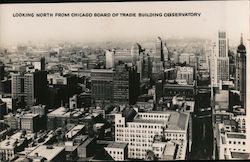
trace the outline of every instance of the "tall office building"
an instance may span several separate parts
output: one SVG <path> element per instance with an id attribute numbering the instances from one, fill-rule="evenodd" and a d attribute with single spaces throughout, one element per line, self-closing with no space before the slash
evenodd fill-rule
<path id="1" fill-rule="evenodd" d="M 163 75 L 164 67 L 164 61 L 163 48 L 162 41 L 160 37 L 157 37 L 157 38 L 155 46 L 155 54 L 153 58 L 152 69 L 152 77 L 154 81 L 159 80 L 157 79 L 162 79 Z"/>
<path id="2" fill-rule="evenodd" d="M 142 54 L 139 56 L 139 60 L 136 62 L 137 72 L 138 73 L 140 73 L 140 79 L 142 79 L 143 71 L 144 58 L 144 54 Z"/>
<path id="3" fill-rule="evenodd" d="M 16 73 L 18 74 L 12 74 L 12 98 L 17 100 L 17 102 L 21 104 L 21 106 L 27 105 L 25 106 L 31 107 L 34 103 L 35 102 L 34 95 L 34 75 L 31 73 L 24 74 L 20 73 Z"/>
<path id="4" fill-rule="evenodd" d="M 218 78 L 217 84 L 220 80 L 224 81 L 228 81 L 229 79 L 229 65 L 228 48 L 228 44 L 226 34 L 227 33 L 223 31 L 219 31 L 218 36 L 218 50 L 217 67 L 217 80 Z"/>
<path id="5" fill-rule="evenodd" d="M 29 74 L 24 74 L 24 87 L 25 101 L 27 106 L 29 107 L 33 106 L 34 102 L 35 102 L 34 91 L 34 75 L 31 73 L 27 73 Z"/>
<path id="6" fill-rule="evenodd" d="M 119 64 L 121 65 L 117 65 L 115 69 L 114 80 L 114 102 L 123 103 L 129 104 L 129 72 L 125 64 Z"/>
<path id="7" fill-rule="evenodd" d="M 46 69 L 46 65 L 45 58 L 43 56 L 40 60 L 41 67 L 41 71 L 45 71 Z"/>
<path id="8" fill-rule="evenodd" d="M 0 100 L 0 120 L 3 120 L 4 115 L 8 114 L 7 113 L 7 109 L 6 102 L 3 102 L 1 98 Z"/>
<path id="9" fill-rule="evenodd" d="M 164 43 L 163 48 L 163 53 L 164 61 L 168 61 L 169 59 L 169 53 L 166 43 Z"/>
<path id="10" fill-rule="evenodd" d="M 160 37 L 157 37 L 155 48 L 156 51 L 154 57 L 154 62 L 164 61 L 163 50 L 163 45 L 162 41 Z"/>
<path id="11" fill-rule="evenodd" d="M 4 86 L 5 85 L 1 82 L 4 80 L 4 71 L 5 73 L 4 69 L 4 65 L 0 60 L 0 92 L 3 92 Z"/>
<path id="12" fill-rule="evenodd" d="M 12 94 L 12 98 L 14 101 L 15 99 L 18 104 L 19 102 L 21 106 L 22 104 L 22 108 L 25 104 L 24 103 L 24 80 L 20 73 L 15 73 L 11 75 L 12 80 L 11 84 L 13 85 L 11 85 L 12 91 L 11 89 Z"/>
<path id="13" fill-rule="evenodd" d="M 187 84 L 192 85 L 194 80 L 194 67 L 186 66 L 182 67 L 180 66 L 176 66 L 177 72 L 177 76 L 176 80 L 185 80 Z"/>
<path id="14" fill-rule="evenodd" d="M 135 65 L 137 64 L 137 61 L 139 61 L 139 57 L 141 49 L 141 48 L 140 44 L 136 43 L 131 47 L 132 64 Z"/>
<path id="15" fill-rule="evenodd" d="M 106 50 L 105 56 L 106 60 L 106 67 L 107 69 L 112 68 L 114 68 L 115 60 L 114 56 L 115 58 L 114 54 L 115 56 L 115 51 L 114 50 L 110 51 L 112 50 Z"/>
<path id="16" fill-rule="evenodd" d="M 210 68 L 208 69 L 210 69 L 211 85 L 216 86 L 217 84 L 218 79 L 217 78 L 218 74 L 217 76 L 217 56 L 216 47 L 216 43 L 213 43 L 210 47 L 210 55 L 209 64 Z"/>
<path id="17" fill-rule="evenodd" d="M 91 86 L 92 96 L 94 99 L 96 103 L 111 103 L 113 102 L 113 98 L 114 90 L 113 91 L 114 70 L 112 69 L 92 69 L 91 72 Z"/>
<path id="18" fill-rule="evenodd" d="M 46 104 L 47 102 L 48 91 L 47 80 L 47 72 L 42 70 L 43 71 L 36 71 L 33 73 L 34 77 L 34 96 L 36 100 L 36 104 Z"/>
<path id="19" fill-rule="evenodd" d="M 0 81 L 3 80 L 4 80 L 4 71 L 5 73 L 4 68 L 4 62 L 3 64 L 0 60 Z"/>
<path id="20" fill-rule="evenodd" d="M 240 99 L 243 104 L 244 108 L 246 108 L 246 49 L 243 43 L 243 38 L 241 34 L 241 38 L 240 45 L 238 47 L 236 57 L 236 83 L 235 81 L 236 90 L 240 91 Z"/>
<path id="21" fill-rule="evenodd" d="M 140 95 L 140 74 L 138 73 L 137 72 L 135 67 L 131 67 L 127 70 L 129 70 L 129 104 L 132 105 L 136 103 L 139 95 Z"/>
<path id="22" fill-rule="evenodd" d="M 151 67 L 151 60 L 149 54 L 146 54 L 144 58 L 143 69 L 144 73 L 143 71 L 143 78 L 149 78 L 151 75 L 152 68 Z"/>

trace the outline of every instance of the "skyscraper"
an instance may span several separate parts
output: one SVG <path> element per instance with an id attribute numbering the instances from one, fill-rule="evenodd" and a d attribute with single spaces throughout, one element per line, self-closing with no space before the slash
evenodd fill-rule
<path id="1" fill-rule="evenodd" d="M 45 71 L 46 70 L 45 67 L 46 63 L 45 62 L 45 58 L 43 56 L 40 60 L 41 67 L 41 71 Z"/>
<path id="2" fill-rule="evenodd" d="M 124 103 L 128 104 L 129 102 L 129 73 L 128 69 L 127 69 L 125 64 L 119 64 L 121 65 L 117 65 L 115 69 L 114 80 L 114 101 L 120 103 Z"/>
<path id="3" fill-rule="evenodd" d="M 115 61 L 114 56 L 115 51 L 113 50 L 114 51 L 108 50 L 106 50 L 105 59 L 106 57 L 106 67 L 107 69 L 112 68 L 114 68 Z"/>
<path id="4" fill-rule="evenodd" d="M 39 104 L 46 104 L 47 102 L 47 98 L 48 92 L 47 94 L 48 90 L 47 92 L 48 89 L 47 84 L 47 72 L 45 71 L 36 71 L 32 74 L 34 74 L 34 96 L 36 100 L 36 103 Z"/>
<path id="5" fill-rule="evenodd" d="M 217 78 L 218 79 L 217 84 L 220 80 L 224 81 L 228 81 L 229 79 L 229 63 L 228 50 L 228 46 L 227 41 L 226 32 L 222 31 L 219 31 L 218 36 L 218 50 L 217 67 L 218 67 L 217 74 L 218 75 Z"/>
<path id="6" fill-rule="evenodd" d="M 15 74 L 12 74 L 12 98 L 17 100 L 22 106 L 27 105 L 25 106 L 31 107 L 34 103 L 34 77 L 33 73 L 27 73 L 25 74 L 19 73 Z"/>
<path id="7" fill-rule="evenodd" d="M 137 63 L 138 60 L 139 62 L 139 58 L 141 47 L 138 43 L 135 43 L 131 48 L 132 63 L 134 65 L 138 64 Z"/>
<path id="8" fill-rule="evenodd" d="M 155 46 L 155 54 L 153 59 L 152 68 L 152 77 L 154 81 L 159 80 L 157 79 L 162 79 L 163 75 L 164 67 L 164 61 L 163 48 L 162 41 L 160 37 L 157 37 L 157 38 Z"/>
<path id="9" fill-rule="evenodd" d="M 33 73 L 26 73 L 28 74 L 24 74 L 24 87 L 25 101 L 27 106 L 29 107 L 33 106 L 34 102 L 35 102 L 34 93 L 34 77 Z"/>
<path id="10" fill-rule="evenodd" d="M 218 77 L 217 70 L 218 70 L 217 67 L 217 56 L 216 47 L 216 43 L 214 43 L 211 45 L 210 54 L 210 60 L 209 64 L 210 68 L 208 69 L 210 69 L 211 85 L 216 86 L 217 84 L 218 79 L 216 78 Z"/>
<path id="11" fill-rule="evenodd" d="M 240 91 L 240 99 L 243 104 L 244 108 L 246 108 L 246 49 L 243 43 L 243 37 L 241 34 L 241 38 L 240 45 L 238 47 L 236 57 L 236 83 L 235 81 L 236 90 Z"/>
<path id="12" fill-rule="evenodd" d="M 3 64 L 0 60 L 0 81 L 3 80 L 4 80 L 4 62 Z"/>
<path id="13" fill-rule="evenodd" d="M 163 51 L 163 47 L 161 38 L 159 37 L 157 37 L 156 44 L 155 48 L 156 50 L 154 57 L 154 60 L 155 62 L 164 61 Z"/>
<path id="14" fill-rule="evenodd" d="M 0 91 L 2 94 L 4 87 L 3 89 L 4 85 L 2 82 L 3 79 L 4 81 L 4 71 L 5 73 L 4 69 L 4 65 L 0 60 Z"/>
<path id="15" fill-rule="evenodd" d="M 112 103 L 113 101 L 113 88 L 114 70 L 112 69 L 92 69 L 91 72 L 91 86 L 92 96 L 95 100 L 96 103 Z"/>

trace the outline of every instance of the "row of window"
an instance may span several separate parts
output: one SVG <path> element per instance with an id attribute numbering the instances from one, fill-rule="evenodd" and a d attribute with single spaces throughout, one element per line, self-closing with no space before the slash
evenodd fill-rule
<path id="1" fill-rule="evenodd" d="M 109 151 L 110 154 L 114 153 L 112 154 L 117 154 L 120 155 L 118 154 L 122 155 L 124 153 L 121 151 Z"/>
<path id="2" fill-rule="evenodd" d="M 175 137 L 179 136 L 180 137 L 184 137 L 184 134 L 178 134 L 166 133 L 166 136 L 169 137 L 174 136 L 172 137 L 176 136 Z"/>
<path id="3" fill-rule="evenodd" d="M 144 115 L 140 114 L 138 115 L 139 117 L 152 118 L 150 119 L 155 118 L 163 118 L 161 119 L 165 118 L 168 118 L 170 116 L 168 115 L 152 115 L 142 114 Z"/>
<path id="4" fill-rule="evenodd" d="M 133 129 L 130 130 L 126 129 L 125 132 L 128 133 L 129 133 L 129 132 L 134 134 L 138 133 L 139 134 L 143 133 L 144 134 L 148 133 L 149 134 L 154 134 L 152 133 L 156 134 L 160 133 L 161 134 L 164 132 L 162 131 L 158 132 L 160 131 L 154 131 L 150 130 L 146 131 L 148 130 L 131 130 Z M 120 132 L 123 133 L 124 131 L 120 129 L 116 129 L 116 132 Z"/>
<path id="5" fill-rule="evenodd" d="M 130 157 L 136 158 L 140 158 L 141 156 L 145 156 L 145 153 L 140 154 L 142 153 L 130 153 Z"/>
<path id="6" fill-rule="evenodd" d="M 140 146 L 145 147 L 151 147 L 152 145 L 153 144 L 148 144 L 144 143 L 140 144 L 142 143 L 136 143 L 133 142 L 129 143 L 129 146 L 142 147 Z M 147 142 L 151 143 L 154 141 L 150 140 Z"/>
<path id="7" fill-rule="evenodd" d="M 247 150 L 244 149 L 240 150 L 242 149 L 238 149 L 234 148 L 235 149 L 229 148 L 228 150 L 231 151 L 231 150 L 236 151 L 236 150 L 245 152 Z M 225 153 L 227 150 L 227 149 L 228 148 L 224 148 Z"/>
<path id="8" fill-rule="evenodd" d="M 147 125 L 149 124 L 145 125 L 137 125 L 131 124 L 130 127 L 133 128 L 149 128 L 160 129 L 163 127 L 159 125 Z"/>
<path id="9" fill-rule="evenodd" d="M 153 133 L 152 133 L 148 135 L 135 134 L 131 134 L 129 135 L 130 134 L 125 134 L 125 137 L 141 138 L 153 138 L 154 137 Z M 124 134 L 122 133 L 116 133 L 116 136 L 123 137 L 124 137 Z M 154 134 L 157 134 L 155 131 Z"/>
<path id="10" fill-rule="evenodd" d="M 141 152 L 139 151 L 146 152 L 147 149 L 141 148 L 130 148 L 129 151 L 134 152 L 134 151 Z"/>
<path id="11" fill-rule="evenodd" d="M 237 144 L 237 142 L 235 141 L 229 141 L 229 144 Z M 242 144 L 245 145 L 245 142 L 238 141 L 238 144 Z"/>

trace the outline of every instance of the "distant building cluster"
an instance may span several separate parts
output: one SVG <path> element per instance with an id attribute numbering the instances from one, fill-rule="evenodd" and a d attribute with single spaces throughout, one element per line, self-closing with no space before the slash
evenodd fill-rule
<path id="1" fill-rule="evenodd" d="M 186 160 L 195 159 L 196 155 L 194 147 L 207 147 L 199 143 L 209 134 L 205 127 L 211 128 L 211 142 L 213 149 L 198 156 L 213 156 L 217 159 L 230 159 L 234 160 L 249 158 L 249 152 L 247 148 L 246 135 L 246 50 L 241 36 L 240 44 L 235 54 L 231 57 L 233 50 L 229 50 L 226 32 L 219 31 L 218 39 L 215 44 L 208 41 L 195 40 L 191 41 L 165 40 L 157 36 L 153 49 L 145 48 L 139 43 L 132 44 L 127 48 L 116 47 L 109 49 L 85 47 L 74 44 L 59 44 L 55 46 L 46 45 L 42 46 L 19 46 L 14 49 L 1 51 L 0 60 L 0 161 L 31 162 L 43 162 L 104 161 L 153 160 Z M 228 67 L 234 62 L 234 70 Z M 213 151 L 214 155 L 205 155 Z"/>

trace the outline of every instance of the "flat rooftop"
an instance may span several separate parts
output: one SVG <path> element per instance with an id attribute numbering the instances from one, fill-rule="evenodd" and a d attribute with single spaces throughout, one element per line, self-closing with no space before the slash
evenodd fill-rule
<path id="1" fill-rule="evenodd" d="M 70 112 L 67 112 L 67 109 L 64 107 L 60 107 L 56 109 L 48 114 L 48 116 L 70 116 Z"/>
<path id="2" fill-rule="evenodd" d="M 119 143 L 116 142 L 108 144 L 107 148 L 119 148 L 123 149 L 129 144 L 125 143 Z"/>
<path id="3" fill-rule="evenodd" d="M 174 157 L 175 150 L 176 146 L 173 144 L 167 144 L 164 151 L 164 155 L 166 156 L 170 156 Z"/>
<path id="4" fill-rule="evenodd" d="M 50 161 L 54 159 L 58 154 L 62 152 L 65 148 L 60 146 L 54 146 L 50 147 L 45 145 L 40 145 L 42 146 L 39 146 L 27 155 L 29 158 L 29 156 L 31 157 L 36 156 L 36 154 L 37 152 L 39 157 L 40 156 L 46 158 L 47 161 Z"/>
<path id="5" fill-rule="evenodd" d="M 164 114 L 168 114 L 170 115 L 168 120 L 166 119 L 147 119 L 135 118 L 132 122 L 144 123 L 148 123 L 163 124 L 167 125 L 166 130 L 186 130 L 188 123 L 189 118 L 189 114 L 181 112 L 171 111 L 151 111 L 149 112 L 145 112 L 146 115 L 147 114 L 160 114 L 158 115 Z M 144 113 L 138 113 L 140 114 L 144 114 Z"/>
<path id="6" fill-rule="evenodd" d="M 26 139 L 28 140 L 34 137 L 34 134 L 26 134 L 24 139 L 22 136 L 22 133 L 20 132 L 18 132 L 14 134 L 8 139 L 6 139 L 0 142 L 0 148 L 5 149 L 12 149 L 16 147 L 17 146 L 21 145 L 25 140 Z"/>
<path id="7" fill-rule="evenodd" d="M 167 122 L 162 120 L 157 120 L 143 119 L 137 119 L 137 118 L 133 120 L 133 122 L 140 123 L 145 123 L 158 124 L 164 124 Z"/>
<path id="8" fill-rule="evenodd" d="M 84 125 L 78 125 L 74 127 L 66 134 L 66 137 L 71 138 L 74 136 L 86 126 Z"/>
<path id="9" fill-rule="evenodd" d="M 106 73 L 113 73 L 114 71 L 114 69 L 91 69 L 91 72 L 95 72 Z"/>
<path id="10" fill-rule="evenodd" d="M 25 114 L 21 117 L 24 118 L 32 118 L 40 115 L 38 114 L 29 113 Z"/>
<path id="11" fill-rule="evenodd" d="M 88 138 L 84 140 L 84 141 L 80 146 L 80 147 L 84 147 L 84 148 L 88 146 L 94 139 L 95 138 L 89 138 L 88 136 Z"/>

